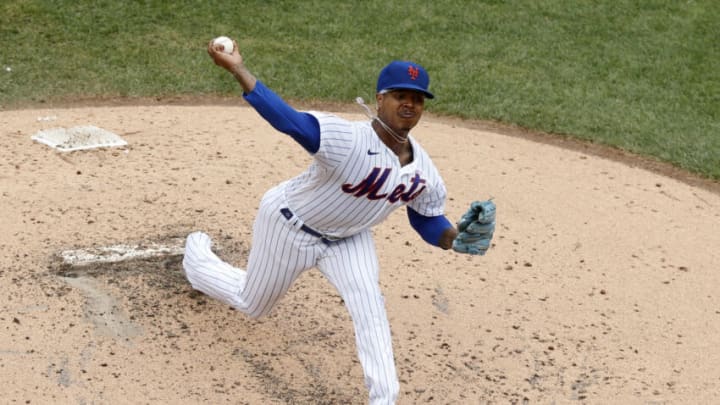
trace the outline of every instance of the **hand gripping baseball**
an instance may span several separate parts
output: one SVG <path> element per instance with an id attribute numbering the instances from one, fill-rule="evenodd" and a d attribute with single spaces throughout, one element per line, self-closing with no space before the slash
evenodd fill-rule
<path id="1" fill-rule="evenodd" d="M 212 39 L 208 44 L 207 52 L 216 65 L 220 66 L 230 72 L 237 80 L 245 93 L 249 93 L 254 90 L 257 80 L 255 76 L 244 66 L 244 59 L 239 50 L 237 41 L 232 40 L 233 48 L 232 53 L 227 53 L 223 44 Z"/>
<path id="2" fill-rule="evenodd" d="M 211 40 L 208 44 L 207 51 L 209 55 L 213 60 L 215 64 L 224 68 L 229 71 L 232 71 L 234 67 L 243 65 L 243 58 L 239 51 L 238 45 L 236 41 L 232 39 L 233 47 L 233 51 L 230 53 L 226 53 L 222 44 L 214 41 L 216 40 Z"/>
<path id="3" fill-rule="evenodd" d="M 484 255 L 489 248 L 495 229 L 495 219 L 496 205 L 490 200 L 473 202 L 467 212 L 462 216 L 457 224 L 458 228 L 458 234 L 454 240 L 452 246 L 455 251 L 462 253 L 477 255 Z"/>

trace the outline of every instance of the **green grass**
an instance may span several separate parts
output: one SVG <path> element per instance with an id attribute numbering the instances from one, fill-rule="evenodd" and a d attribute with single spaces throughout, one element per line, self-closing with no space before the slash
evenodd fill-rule
<path id="1" fill-rule="evenodd" d="M 427 106 L 435 113 L 502 122 L 547 132 L 565 134 L 660 159 L 710 178 L 720 179 L 720 2 L 713 0 L 677 1 L 662 0 L 632 1 L 625 0 L 347 1 L 74 1 L 5 0 L 0 6 L 0 103 L 4 108 L 47 101 L 89 97 L 135 97 L 237 94 L 238 88 L 228 75 L 211 64 L 204 47 L 213 36 L 227 35 L 238 39 L 251 70 L 280 94 L 288 99 L 350 101 L 359 95 L 371 100 L 378 70 L 392 59 L 413 59 L 424 65 L 431 74 L 431 88 L 438 97 Z"/>

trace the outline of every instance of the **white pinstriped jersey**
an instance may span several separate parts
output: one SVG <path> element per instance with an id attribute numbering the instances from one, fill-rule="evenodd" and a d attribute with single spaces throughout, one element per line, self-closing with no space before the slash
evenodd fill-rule
<path id="1" fill-rule="evenodd" d="M 329 236 L 347 237 L 382 222 L 394 209 L 407 204 L 423 216 L 435 216 L 444 214 L 446 190 L 443 180 L 424 149 L 409 135 L 409 140 L 413 149 L 413 161 L 402 168 L 398 158 L 375 133 L 369 121 L 349 121 L 333 115 L 312 112 L 320 124 L 321 134 L 319 150 L 315 153 L 313 163 L 306 171 L 285 183 L 285 195 L 290 209 L 310 227 Z"/>

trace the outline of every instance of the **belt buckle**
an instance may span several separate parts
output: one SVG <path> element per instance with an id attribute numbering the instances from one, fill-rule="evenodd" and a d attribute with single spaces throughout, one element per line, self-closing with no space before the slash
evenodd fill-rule
<path id="1" fill-rule="evenodd" d="M 327 235 L 322 235 L 322 239 L 326 240 L 330 242 L 335 242 L 340 240 L 344 238 Z"/>

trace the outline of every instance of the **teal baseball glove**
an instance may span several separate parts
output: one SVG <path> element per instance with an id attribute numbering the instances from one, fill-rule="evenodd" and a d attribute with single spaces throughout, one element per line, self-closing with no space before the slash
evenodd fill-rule
<path id="1" fill-rule="evenodd" d="M 476 201 L 472 203 L 469 209 L 460 219 L 457 225 L 459 233 L 453 241 L 452 247 L 456 252 L 478 255 L 484 255 L 489 248 L 495 229 L 495 221 L 496 205 L 490 200 L 484 201 Z"/>

